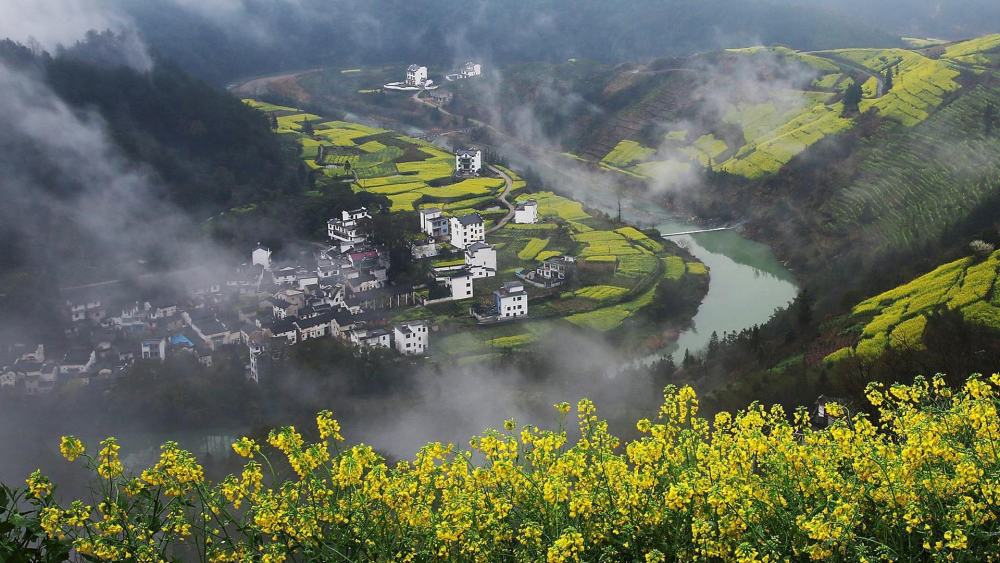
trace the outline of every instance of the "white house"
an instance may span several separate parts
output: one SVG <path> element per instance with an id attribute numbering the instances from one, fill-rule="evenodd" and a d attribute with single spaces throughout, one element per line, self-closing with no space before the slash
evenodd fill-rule
<path id="1" fill-rule="evenodd" d="M 301 342 L 333 335 L 333 320 L 334 316 L 333 312 L 329 312 L 306 319 L 299 319 L 293 323 L 299 333 L 298 339 Z"/>
<path id="2" fill-rule="evenodd" d="M 479 76 L 482 74 L 482 69 L 481 64 L 470 61 L 464 64 L 461 70 L 462 77 L 469 78 Z"/>
<path id="3" fill-rule="evenodd" d="M 451 237 L 451 244 L 458 249 L 463 249 L 475 242 L 485 240 L 485 226 L 482 218 L 477 212 L 459 217 L 451 217 L 449 221 L 449 226 Z"/>
<path id="4" fill-rule="evenodd" d="M 528 200 L 518 204 L 515 208 L 514 223 L 519 224 L 535 224 L 538 220 L 538 206 L 536 200 Z"/>
<path id="5" fill-rule="evenodd" d="M 497 255 L 494 247 L 482 241 L 478 241 L 468 246 L 465 251 L 465 264 L 475 279 L 490 277 L 495 276 L 497 271 Z"/>
<path id="6" fill-rule="evenodd" d="M 435 275 L 435 280 L 450 290 L 450 300 L 459 300 L 473 297 L 473 274 L 469 269 L 464 267 L 459 269 L 442 272 Z"/>
<path id="7" fill-rule="evenodd" d="M 419 214 L 420 222 L 420 230 L 431 237 L 441 237 L 449 235 L 449 223 L 448 218 L 443 216 L 442 210 L 438 208 L 428 208 L 420 210 Z"/>
<path id="8" fill-rule="evenodd" d="M 146 339 L 141 341 L 140 348 L 140 354 L 142 359 L 153 359 L 163 361 L 166 357 L 166 338 L 161 338 L 157 339 Z"/>
<path id="9" fill-rule="evenodd" d="M 422 87 L 428 82 L 428 71 L 426 66 L 421 66 L 413 64 L 407 68 L 406 85 L 413 87 Z"/>
<path id="10" fill-rule="evenodd" d="M 406 355 L 421 355 L 425 354 L 429 343 L 429 333 L 427 324 L 423 322 L 410 322 L 395 326 L 393 330 L 393 338 L 395 349 L 400 353 Z"/>
<path id="11" fill-rule="evenodd" d="M 367 241 L 367 222 L 372 218 L 365 207 L 359 209 L 342 211 L 342 218 L 328 220 L 328 236 L 339 248 L 340 252 L 344 252 L 358 245 Z"/>
<path id="12" fill-rule="evenodd" d="M 270 270 L 271 266 L 271 251 L 260 243 L 259 242 L 252 252 L 252 264 L 255 266 L 261 266 L 266 270 Z"/>
<path id="13" fill-rule="evenodd" d="M 456 163 L 456 175 L 460 176 L 469 177 L 478 176 L 482 168 L 482 150 L 471 148 L 464 148 L 456 151 L 455 155 Z"/>
<path id="14" fill-rule="evenodd" d="M 507 319 L 526 316 L 528 313 L 528 297 L 523 284 L 520 282 L 505 282 L 502 287 L 494 292 L 495 305 L 499 319 Z"/>

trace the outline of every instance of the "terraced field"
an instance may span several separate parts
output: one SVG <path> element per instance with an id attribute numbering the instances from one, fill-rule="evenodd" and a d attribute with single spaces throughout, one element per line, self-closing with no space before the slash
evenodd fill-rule
<path id="1" fill-rule="evenodd" d="M 874 359 L 890 347 L 904 347 L 910 350 L 923 348 L 922 338 L 929 314 L 939 307 L 960 311 L 967 321 L 1000 330 L 1000 289 L 995 282 L 1000 268 L 1000 250 L 981 262 L 966 258 L 943 265 L 931 272 L 899 287 L 859 303 L 852 311 L 852 319 L 862 326 L 860 339 L 855 346 L 839 350 L 828 356 L 827 361 L 837 361 L 854 356 L 864 360 Z"/>
<path id="2" fill-rule="evenodd" d="M 862 159 L 858 176 L 819 209 L 827 217 L 830 233 L 857 234 L 867 245 L 908 248 L 928 238 L 936 237 L 956 219 L 965 215 L 1000 185 L 1000 137 L 983 135 L 982 112 L 987 103 L 1000 104 L 1000 84 L 976 86 L 926 120 L 905 131 L 888 131 L 867 141 L 859 153 Z"/>
<path id="3" fill-rule="evenodd" d="M 864 96 L 859 110 L 876 112 L 906 127 L 916 127 L 941 110 L 961 87 L 961 77 L 990 72 L 1000 63 L 1000 34 L 944 45 L 937 41 L 921 41 L 912 49 L 842 49 L 803 54 L 783 47 L 758 47 L 726 50 L 725 56 L 779 65 L 815 73 L 811 83 L 767 92 L 769 99 L 740 98 L 739 94 L 731 94 L 726 106 L 719 108 L 719 123 L 705 123 L 703 115 L 694 132 L 675 127 L 665 133 L 660 145 L 651 142 L 637 125 L 647 119 L 685 122 L 685 112 L 698 111 L 695 101 L 705 96 L 693 82 L 685 99 L 678 86 L 669 82 L 619 113 L 608 134 L 626 135 L 598 162 L 603 168 L 632 176 L 663 179 L 681 175 L 691 166 L 709 167 L 751 179 L 775 173 L 796 156 L 820 140 L 853 128 L 856 120 L 844 117 L 840 95 L 852 79 L 862 79 Z M 888 68 L 893 70 L 893 88 L 881 93 L 878 80 L 872 75 L 885 73 Z M 742 143 L 735 143 L 732 134 L 719 134 L 734 128 L 742 132 Z M 708 88 L 720 88 L 720 83 L 710 82 Z"/>
<path id="4" fill-rule="evenodd" d="M 960 76 L 959 69 L 949 61 L 932 59 L 914 51 L 902 49 L 848 49 L 822 52 L 834 59 L 842 59 L 876 73 L 882 73 L 892 67 L 894 74 L 894 87 L 879 98 L 874 98 L 870 84 L 865 93 L 872 98 L 863 100 L 860 107 L 862 111 L 874 110 L 907 126 L 912 126 L 926 119 L 934 109 L 941 105 L 947 95 L 959 89 L 960 85 L 954 80 Z"/>

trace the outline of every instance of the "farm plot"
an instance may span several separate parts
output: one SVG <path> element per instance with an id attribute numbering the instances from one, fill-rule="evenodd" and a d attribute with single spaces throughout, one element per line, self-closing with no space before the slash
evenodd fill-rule
<path id="1" fill-rule="evenodd" d="M 551 192 L 538 192 L 528 195 L 522 195 L 517 197 L 515 201 L 522 202 L 533 198 L 538 204 L 538 212 L 541 217 L 557 217 L 567 221 L 580 221 L 592 217 L 583 210 L 582 204 L 578 202 L 555 194 Z"/>
<path id="2" fill-rule="evenodd" d="M 635 141 L 629 140 L 621 140 L 601 161 L 601 163 L 620 168 L 627 168 L 644 160 L 656 152 L 653 148 L 646 147 Z"/>

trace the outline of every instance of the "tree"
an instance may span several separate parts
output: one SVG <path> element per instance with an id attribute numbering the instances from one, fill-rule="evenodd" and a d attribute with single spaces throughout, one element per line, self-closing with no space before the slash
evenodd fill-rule
<path id="1" fill-rule="evenodd" d="M 846 114 L 859 112 L 859 106 L 863 96 L 861 85 L 856 81 L 852 81 L 845 90 L 843 98 L 844 108 L 845 115 Z"/>
<path id="2" fill-rule="evenodd" d="M 985 108 L 984 115 L 984 133 L 988 136 L 992 136 L 997 119 L 996 108 L 992 102 L 988 101 Z"/>
<path id="3" fill-rule="evenodd" d="M 807 288 L 803 289 L 796 298 L 793 306 L 796 314 L 796 319 L 800 327 L 806 327 L 811 323 L 813 316 L 813 299 Z"/>
<path id="4" fill-rule="evenodd" d="M 269 118 L 270 126 L 272 130 L 277 130 L 279 127 L 279 125 L 276 114 L 275 112 L 269 112 Z"/>
<path id="5" fill-rule="evenodd" d="M 310 120 L 304 119 L 301 123 L 301 132 L 306 135 L 313 136 L 315 132 L 312 124 Z"/>
<path id="6" fill-rule="evenodd" d="M 980 259 L 984 259 L 989 257 L 995 249 L 994 245 L 982 240 L 974 240 L 968 245 L 974 256 Z"/>
<path id="7" fill-rule="evenodd" d="M 890 67 L 885 71 L 884 79 L 883 94 L 886 93 L 892 89 L 894 83 L 893 78 L 894 76 L 892 67 Z"/>

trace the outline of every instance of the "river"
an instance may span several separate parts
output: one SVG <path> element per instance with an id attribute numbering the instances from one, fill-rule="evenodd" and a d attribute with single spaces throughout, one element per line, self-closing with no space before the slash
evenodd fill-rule
<path id="1" fill-rule="evenodd" d="M 650 360 L 676 353 L 682 355 L 685 349 L 695 352 L 703 349 L 708 343 L 714 331 L 721 337 L 725 332 L 736 332 L 767 322 L 774 312 L 790 303 L 797 296 L 798 289 L 793 276 L 777 259 L 768 246 L 741 236 L 737 231 L 731 230 L 674 237 L 670 239 L 689 251 L 710 269 L 709 289 L 690 327 L 681 333 L 675 343 L 648 358 Z M 661 233 L 684 232 L 704 227 L 679 218 L 668 210 L 652 202 L 637 198 L 623 198 L 621 204 L 622 219 L 628 223 L 644 227 L 656 227 Z M 609 190 L 575 190 L 572 196 L 586 205 L 616 216 L 618 202 Z"/>

